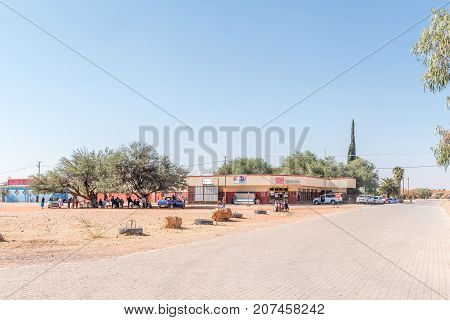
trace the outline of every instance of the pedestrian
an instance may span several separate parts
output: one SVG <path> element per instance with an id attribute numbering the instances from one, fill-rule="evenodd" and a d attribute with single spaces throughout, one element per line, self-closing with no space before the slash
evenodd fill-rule
<path id="1" fill-rule="evenodd" d="M 113 195 L 111 198 L 111 208 L 113 209 L 115 206 L 115 199 Z"/>
<path id="2" fill-rule="evenodd" d="M 75 202 L 75 208 L 78 209 L 79 203 L 78 197 L 76 197 Z"/>
<path id="3" fill-rule="evenodd" d="M 284 210 L 287 211 L 289 211 L 289 207 L 288 202 L 286 199 L 284 205 Z"/>
<path id="4" fill-rule="evenodd" d="M 61 208 L 62 208 L 63 202 L 62 198 L 60 196 L 58 199 L 58 207 Z"/>
<path id="5" fill-rule="evenodd" d="M 131 196 L 128 196 L 127 199 L 127 203 L 129 209 L 131 204 L 132 204 L 132 200 Z"/>
<path id="6" fill-rule="evenodd" d="M 45 199 L 46 198 L 42 197 L 40 207 L 41 205 L 41 209 L 44 209 L 45 203 Z"/>
<path id="7" fill-rule="evenodd" d="M 68 209 L 72 208 L 71 207 L 72 198 L 70 196 L 67 202 L 68 204 Z"/>
<path id="8" fill-rule="evenodd" d="M 124 206 L 124 201 L 121 197 L 120 202 L 120 207 L 123 208 Z"/>

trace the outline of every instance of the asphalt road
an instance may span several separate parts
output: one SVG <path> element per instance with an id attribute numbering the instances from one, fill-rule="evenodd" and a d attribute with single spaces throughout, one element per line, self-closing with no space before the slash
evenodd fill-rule
<path id="1" fill-rule="evenodd" d="M 166 249 L 107 260 L 81 263 L 64 263 L 54 266 L 37 266 L 0 269 L 0 297 L 12 299 L 447 299 L 450 292 L 450 219 L 436 201 L 427 201 L 417 204 L 380 205 L 338 214 L 316 217 L 308 220 Z"/>

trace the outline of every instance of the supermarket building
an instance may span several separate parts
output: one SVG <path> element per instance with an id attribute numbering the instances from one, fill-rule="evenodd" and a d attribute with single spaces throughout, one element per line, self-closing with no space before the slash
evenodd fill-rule
<path id="1" fill-rule="evenodd" d="M 356 180 L 353 178 L 336 178 L 330 179 L 297 175 L 226 175 L 218 175 L 214 176 L 187 176 L 188 192 L 188 199 L 189 203 L 215 203 L 226 196 L 226 203 L 232 203 L 238 198 L 246 197 L 258 199 L 261 204 L 267 204 L 286 200 L 292 204 L 310 201 L 314 198 L 324 193 L 340 193 L 344 195 L 351 193 L 356 187 Z"/>

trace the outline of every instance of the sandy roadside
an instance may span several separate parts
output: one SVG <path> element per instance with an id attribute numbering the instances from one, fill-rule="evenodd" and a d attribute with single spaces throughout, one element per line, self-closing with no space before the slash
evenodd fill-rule
<path id="1" fill-rule="evenodd" d="M 450 200 L 443 200 L 443 206 L 445 211 L 446 209 L 447 214 L 449 214 L 450 216 Z"/>
<path id="2" fill-rule="evenodd" d="M 244 219 L 233 219 L 229 222 L 222 222 L 212 226 L 194 225 L 194 218 L 210 218 L 213 209 L 209 207 L 192 207 L 184 209 L 93 209 L 41 209 L 36 205 L 0 204 L 0 232 L 7 242 L 0 242 L 0 267 L 39 264 L 50 264 L 64 260 L 64 262 L 101 259 L 165 248 L 177 245 L 215 238 L 224 235 L 250 231 L 255 229 L 303 220 L 317 215 L 309 206 L 292 206 L 290 214 L 272 213 L 270 205 L 263 208 L 268 211 L 268 215 L 254 215 L 255 206 L 230 206 L 234 212 L 244 213 Z M 144 227 L 144 236 L 126 236 L 118 234 L 118 228 L 124 226 L 129 219 L 136 220 L 138 227 Z M 346 205 L 341 207 L 323 206 L 314 206 L 314 210 L 322 214 L 327 214 L 363 208 L 355 205 Z M 165 216 L 182 216 L 184 228 L 175 230 L 162 228 Z"/>

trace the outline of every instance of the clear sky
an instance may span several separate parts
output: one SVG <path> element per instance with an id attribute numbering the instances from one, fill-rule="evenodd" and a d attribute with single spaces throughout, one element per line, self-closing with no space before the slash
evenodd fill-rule
<path id="1" fill-rule="evenodd" d="M 428 0 L 388 1 L 54 1 L 3 1 L 8 4 L 127 83 L 195 129 L 205 125 L 260 126 L 390 39 L 398 34 L 445 2 Z M 34 165 L 39 160 L 50 166 L 79 146 L 94 149 L 118 146 L 138 139 L 138 125 L 177 126 L 177 122 L 88 63 L 4 7 L 0 3 L 0 96 L 1 132 L 0 181 L 10 177 L 23 177 L 36 172 L 36 168 L 13 172 L 4 172 Z M 424 69 L 409 53 L 426 20 L 354 69 L 272 123 L 270 126 L 311 128 L 303 148 L 321 154 L 336 155 L 342 161 L 348 149 L 351 119 L 356 118 L 356 151 L 382 168 L 436 164 L 430 148 L 436 144 L 435 125 L 450 126 L 450 111 L 446 111 L 446 92 L 435 94 L 424 92 L 420 77 Z M 450 173 L 440 168 L 406 169 L 412 187 L 450 188 Z M 221 139 L 214 148 L 221 157 L 225 153 Z M 273 149 L 274 155 L 284 154 L 286 149 Z M 380 169 L 380 176 L 390 175 L 390 170 Z"/>

